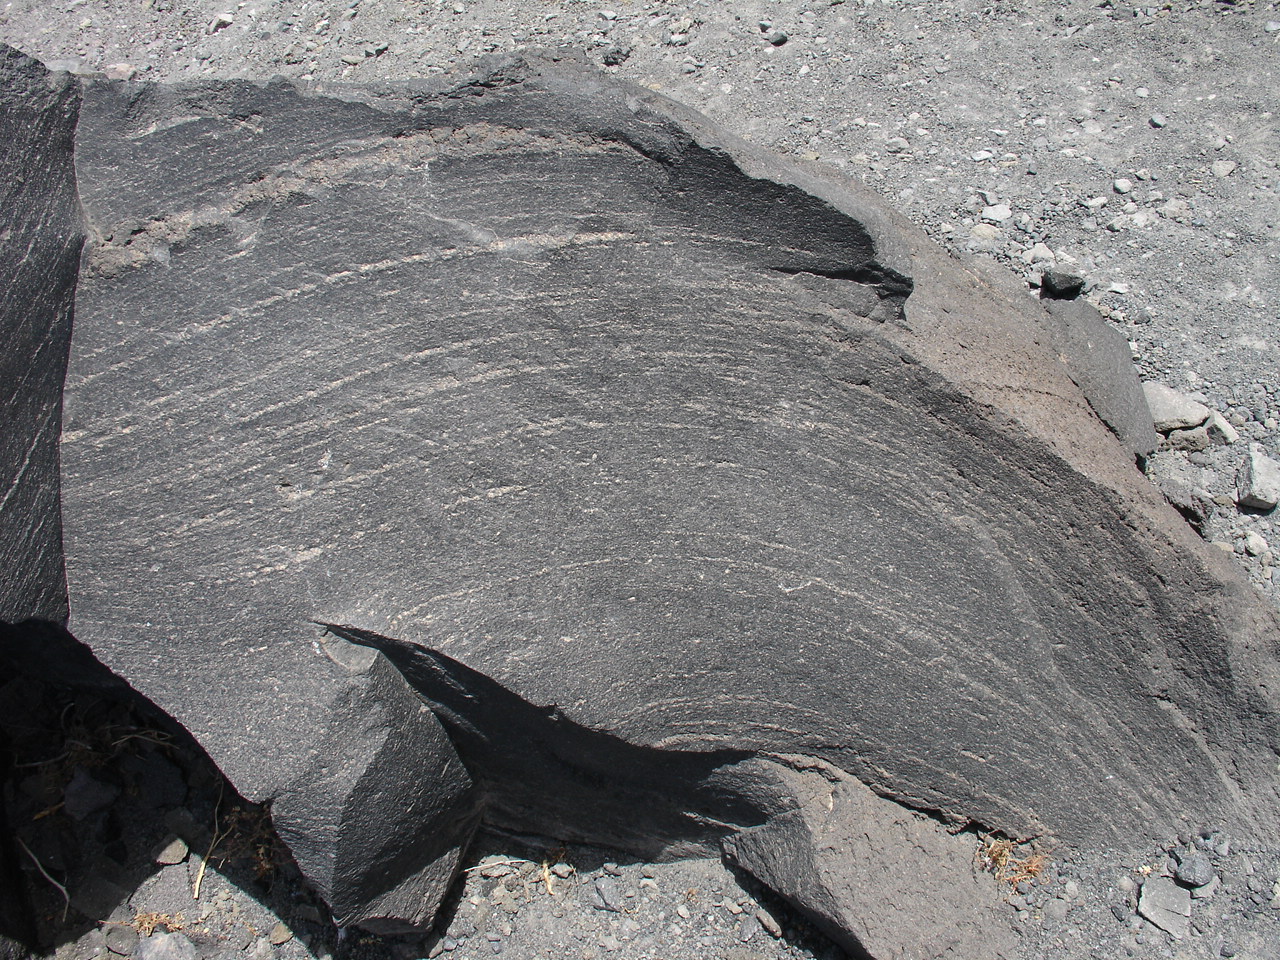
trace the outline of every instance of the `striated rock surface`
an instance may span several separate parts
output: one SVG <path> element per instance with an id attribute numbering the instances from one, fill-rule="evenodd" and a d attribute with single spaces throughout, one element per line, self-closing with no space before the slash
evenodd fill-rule
<path id="1" fill-rule="evenodd" d="M 67 616 L 58 492 L 58 440 L 61 424 L 61 393 L 71 333 L 71 316 L 79 258 L 84 237 L 78 214 L 72 144 L 81 98 L 79 86 L 66 75 L 51 75 L 40 64 L 0 44 L 0 266 L 0 497 L 0 622 L 16 623 L 30 619 L 63 622 Z"/>
<path id="2" fill-rule="evenodd" d="M 886 957 L 908 949 L 866 918 L 886 909 L 851 823 L 947 860 L 918 891 L 922 899 L 954 883 L 966 865 L 940 824 L 1129 846 L 1193 823 L 1276 829 L 1277 617 L 1204 545 L 1133 467 L 1151 432 L 1113 348 L 1059 325 L 997 277 L 950 259 L 868 193 L 755 151 L 666 100 L 567 62 L 505 59 L 466 78 L 383 89 L 224 82 L 168 88 L 98 81 L 85 87 L 75 168 L 92 239 L 82 265 L 66 398 L 62 482 L 71 630 L 107 664 L 188 727 L 246 797 L 275 800 L 276 824 L 342 919 L 383 929 L 428 921 L 477 820 L 668 857 L 728 845 L 741 862 L 845 938 Z M 823 820 L 768 763 L 772 755 L 811 759 L 839 780 L 839 815 Z M 979 882 L 920 924 L 919 956 L 967 955 L 969 946 L 935 937 L 983 898 Z M 789 866 L 760 841 L 789 828 L 814 854 Z"/>

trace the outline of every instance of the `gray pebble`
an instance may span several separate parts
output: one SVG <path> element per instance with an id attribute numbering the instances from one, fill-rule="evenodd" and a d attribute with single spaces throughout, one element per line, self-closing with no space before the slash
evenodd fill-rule
<path id="1" fill-rule="evenodd" d="M 623 896 L 618 884 L 613 878 L 607 876 L 597 878 L 593 886 L 595 896 L 592 905 L 597 908 L 611 912 L 621 912 Z"/>
<path id="2" fill-rule="evenodd" d="M 1065 900 L 1055 897 L 1047 901 L 1042 911 L 1047 918 L 1059 921 L 1065 920 L 1069 910 L 1069 903 Z"/>
<path id="3" fill-rule="evenodd" d="M 1154 128 L 1161 128 L 1165 127 L 1167 123 L 1167 119 L 1161 114 L 1156 113 L 1150 116 L 1148 122 Z"/>
<path id="4" fill-rule="evenodd" d="M 776 30 L 769 33 L 766 38 L 770 44 L 776 47 L 780 47 L 788 42 L 789 36 L 784 32 Z"/>
<path id="5" fill-rule="evenodd" d="M 1214 877 L 1214 873 L 1211 862 L 1204 854 L 1197 851 L 1182 855 L 1175 871 L 1175 875 L 1178 881 L 1186 886 L 1195 887 L 1201 887 L 1211 882 Z"/>

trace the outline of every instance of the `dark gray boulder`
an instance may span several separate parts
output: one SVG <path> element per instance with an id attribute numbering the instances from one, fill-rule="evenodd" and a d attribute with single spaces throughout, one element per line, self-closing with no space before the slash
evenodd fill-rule
<path id="1" fill-rule="evenodd" d="M 865 917 L 888 903 L 847 856 L 821 856 L 819 840 L 857 821 L 909 832 L 947 861 L 921 899 L 963 874 L 942 824 L 1130 848 L 1191 823 L 1276 829 L 1277 619 L 1227 562 L 1204 546 L 1141 476 L 1059 358 L 1040 307 L 976 265 L 954 262 L 868 193 L 754 150 L 665 99 L 564 61 L 493 61 L 470 77 L 384 89 L 219 82 L 169 88 L 101 82 L 86 87 L 75 164 L 92 240 L 83 260 L 65 405 L 63 500 L 71 628 L 107 664 L 188 727 L 246 797 L 275 800 L 276 824 L 342 920 L 383 928 L 427 922 L 477 819 L 670 857 L 719 844 L 851 943 L 894 952 Z M 842 817 L 821 823 L 768 764 L 781 755 L 817 763 L 842 780 Z M 785 834 L 820 851 L 789 866 L 770 852 Z M 935 930 L 982 899 L 980 884 L 933 916 Z M 920 933 L 921 955 L 963 955 L 969 948 Z"/>

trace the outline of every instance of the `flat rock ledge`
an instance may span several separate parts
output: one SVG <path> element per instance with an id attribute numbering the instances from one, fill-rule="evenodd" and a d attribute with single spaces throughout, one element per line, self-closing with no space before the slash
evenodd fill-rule
<path id="1" fill-rule="evenodd" d="M 972 868 L 973 832 L 1130 848 L 1194 824 L 1273 834 L 1279 828 L 1277 616 L 1148 484 L 1134 464 L 1158 442 L 1125 345 L 1088 311 L 1039 304 L 1001 275 L 947 256 L 865 189 L 758 151 L 666 99 L 556 57 L 491 60 L 450 79 L 374 87 L 215 82 L 168 86 L 67 78 L 6 47 L 0 54 L 4 209 L 19 211 L 0 242 L 5 385 L 0 513 L 6 564 L 0 617 L 36 644 L 39 624 L 65 626 L 95 657 L 188 729 L 246 799 L 271 802 L 275 826 L 339 922 L 387 932 L 428 926 L 478 825 L 614 847 L 655 859 L 722 853 L 805 911 L 846 947 L 880 957 L 987 957 L 1009 952 L 993 880 Z M 1154 887 L 1142 902 L 1176 924 Z"/>

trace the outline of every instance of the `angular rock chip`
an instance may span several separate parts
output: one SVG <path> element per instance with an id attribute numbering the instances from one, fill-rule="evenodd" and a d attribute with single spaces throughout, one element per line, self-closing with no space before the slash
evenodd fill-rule
<path id="1" fill-rule="evenodd" d="M 1052 321 L 1049 325 L 1052 343 L 1097 415 L 1136 456 L 1145 457 L 1155 451 L 1159 443 L 1143 387 L 1133 366 L 1131 349 L 1127 337 L 1108 326 L 1096 308 L 1085 301 L 1048 299 L 1043 302 Z"/>
<path id="2" fill-rule="evenodd" d="M 1242 506 L 1262 510 L 1272 510 L 1280 501 L 1280 463 L 1264 454 L 1261 444 L 1251 442 L 1248 453 L 1237 473 L 1236 483 L 1238 503 Z"/>
<path id="3" fill-rule="evenodd" d="M 387 88 L 91 83 L 85 86 L 74 161 L 93 240 L 82 262 L 66 394 L 61 476 L 71 628 L 110 667 L 182 722 L 249 799 L 275 799 L 276 824 L 341 918 L 383 928 L 426 922 L 482 807 L 488 821 L 665 856 L 698 851 L 796 814 L 756 757 L 813 756 L 901 806 L 1023 837 L 1050 832 L 1064 842 L 1136 844 L 1177 831 L 1185 817 L 1246 830 L 1276 830 L 1276 616 L 1228 563 L 1205 547 L 1148 484 L 1046 341 L 1041 307 L 980 268 L 952 260 L 867 192 L 754 150 L 665 99 L 566 62 L 503 59 L 467 77 Z M 816 873 L 770 873 L 779 889 L 858 889 L 859 876 L 818 855 Z M 853 935 L 860 910 L 816 895 L 802 907 Z"/>
<path id="4" fill-rule="evenodd" d="M 1190 934 L 1191 891 L 1178 886 L 1170 879 L 1162 877 L 1152 877 L 1143 883 L 1138 906 L 1139 913 L 1152 923 L 1179 939 L 1186 938 Z"/>

